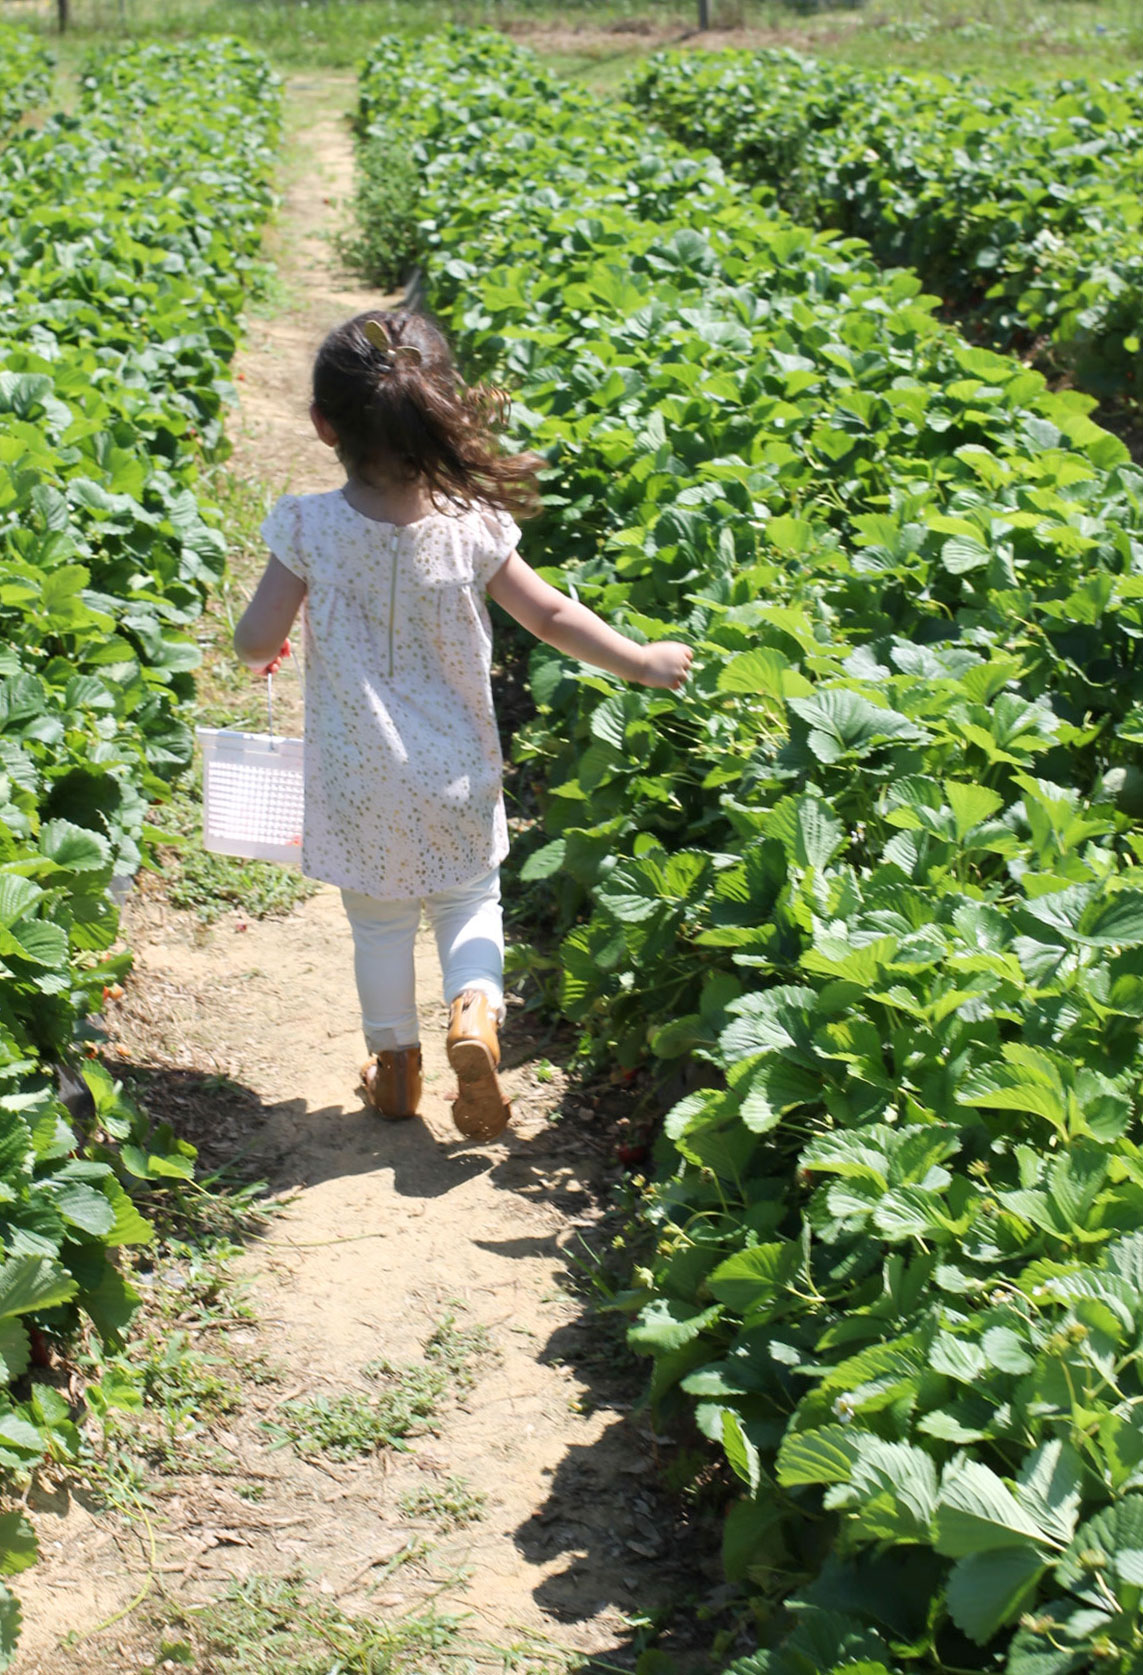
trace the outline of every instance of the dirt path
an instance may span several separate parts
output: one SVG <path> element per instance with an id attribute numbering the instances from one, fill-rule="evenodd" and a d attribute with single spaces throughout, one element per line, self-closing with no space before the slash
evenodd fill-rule
<path id="1" fill-rule="evenodd" d="M 664 1561 L 671 1543 L 670 1516 L 655 1495 L 648 1422 L 613 1405 L 615 1379 L 567 1284 L 567 1250 L 594 1222 L 614 1176 L 584 1107 L 553 1124 L 563 1088 L 514 1012 L 506 1034 L 507 1079 L 517 1114 L 509 1137 L 483 1149 L 461 1144 L 451 1125 L 437 961 L 427 939 L 418 952 L 427 1083 L 422 1122 L 387 1127 L 362 1106 L 354 1085 L 361 1054 L 347 929 L 336 893 L 324 887 L 284 921 L 247 922 L 234 913 L 207 931 L 151 890 L 135 894 L 125 916 L 137 970 L 112 1023 L 125 1063 L 147 1073 L 150 1104 L 175 1119 L 214 1085 L 206 1120 L 221 1151 L 244 1144 L 288 1205 L 241 1257 L 254 1319 L 221 1324 L 235 1389 L 229 1410 L 207 1426 L 208 1453 L 189 1429 L 184 1464 L 141 1490 L 149 1515 L 129 1522 L 80 1496 L 42 1497 L 38 1519 L 45 1562 L 19 1581 L 27 1618 L 18 1668 L 32 1675 L 136 1670 L 163 1659 L 138 1627 L 217 1600 L 236 1579 L 297 1577 L 311 1594 L 374 1621 L 426 1606 L 461 1614 L 480 1667 L 503 1668 L 505 1648 L 532 1648 L 528 1669 L 559 1669 L 577 1651 L 630 1667 L 628 1613 L 660 1604 L 681 1581 Z M 253 320 L 237 370 L 236 468 L 273 494 L 334 486 L 337 466 L 312 435 L 305 412 L 308 363 L 324 329 L 367 300 L 335 273 L 327 235 L 350 188 L 349 78 L 315 75 L 288 86 L 292 165 L 274 242 L 284 299 L 274 315 Z M 274 1445 L 273 1425 L 297 1398 L 363 1398 L 392 1384 L 394 1367 L 425 1367 L 425 1344 L 442 1352 L 451 1385 L 409 1451 L 382 1450 L 352 1462 Z M 434 1500 L 453 1477 L 463 1479 L 480 1516 L 448 1535 L 410 1507 Z"/>

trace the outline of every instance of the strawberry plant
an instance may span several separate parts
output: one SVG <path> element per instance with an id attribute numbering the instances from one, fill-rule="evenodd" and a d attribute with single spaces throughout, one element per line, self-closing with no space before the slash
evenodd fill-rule
<path id="1" fill-rule="evenodd" d="M 74 1458 L 79 1436 L 55 1387 L 34 1372 L 85 1320 L 105 1342 L 116 1343 L 138 1300 L 115 1262 L 120 1247 L 149 1241 L 153 1230 L 132 1198 L 191 1175 L 194 1151 L 163 1126 L 152 1132 L 98 1063 L 83 1060 L 104 991 L 130 964 L 116 948 L 117 914 L 112 886 L 145 860 L 145 813 L 189 759 L 192 737 L 184 715 L 199 654 L 192 635 L 207 591 L 224 566 L 225 541 L 210 510 L 196 500 L 200 459 L 221 447 L 220 419 L 238 311 L 258 251 L 277 116 L 273 80 L 265 62 L 226 42 L 192 49 L 144 49 L 94 63 L 83 78 L 81 110 L 14 133 L 0 155 L 0 571 L 0 1355 L 0 1466 L 25 1478 L 43 1458 Z M 34 1561 L 36 1543 L 22 1512 L 0 1512 L 0 1572 L 8 1576 Z M 79 1123 L 58 1098 L 58 1071 L 80 1064 L 95 1117 Z M 8 1667 L 20 1616 L 14 1597 L 0 1583 L 0 1667 Z"/>
<path id="2" fill-rule="evenodd" d="M 1143 221 L 1140 210 L 1143 80 L 1136 73 L 1116 85 L 1069 78 L 1045 89 L 1041 84 L 985 87 L 969 78 L 858 71 L 848 66 L 820 64 L 785 50 L 754 53 L 656 55 L 634 79 L 629 92 L 639 107 L 687 144 L 707 146 L 744 178 L 769 192 L 802 221 L 866 237 L 880 261 L 912 265 L 972 331 L 999 347 L 1040 345 L 1043 362 L 1103 398 L 1132 401 L 1143 367 L 1139 330 L 1143 284 Z"/>
<path id="3" fill-rule="evenodd" d="M 50 56 L 42 41 L 25 31 L 7 26 L 0 26 L 0 139 L 5 138 L 27 112 L 43 102 L 48 93 L 52 64 Z"/>
<path id="4" fill-rule="evenodd" d="M 880 274 L 863 245 L 800 228 L 726 180 L 711 157 L 691 157 L 555 80 L 503 41 L 453 35 L 437 42 L 381 43 L 363 77 L 362 125 L 399 128 L 422 172 L 420 238 L 433 304 L 449 320 L 471 370 L 512 381 L 519 436 L 548 456 L 546 512 L 528 532 L 527 555 L 635 635 L 686 634 L 699 654 L 684 696 L 629 690 L 542 648 L 532 658 L 537 718 L 518 739 L 544 810 L 521 866 L 567 927 L 558 986 L 594 1053 L 688 1079 L 693 1090 L 669 1113 L 644 1214 L 656 1250 L 632 1280 L 632 1343 L 652 1358 L 654 1400 L 690 1415 L 742 1484 L 726 1525 L 726 1569 L 751 1591 L 760 1645 L 733 1674 L 999 1669 L 1022 1675 L 1143 1668 L 1133 1534 L 1141 1496 L 1137 1382 L 1143 906 L 1135 800 L 1143 696 L 1136 648 L 1143 477 L 1079 396 L 1049 394 L 1042 377 L 945 329 L 909 273 Z"/>

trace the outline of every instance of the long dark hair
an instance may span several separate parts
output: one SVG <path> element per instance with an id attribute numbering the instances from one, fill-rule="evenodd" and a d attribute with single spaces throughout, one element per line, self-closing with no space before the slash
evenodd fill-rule
<path id="1" fill-rule="evenodd" d="M 504 453 L 495 434 L 505 420 L 509 401 L 504 392 L 488 386 L 467 387 L 459 377 L 444 333 L 422 312 L 375 310 L 361 313 L 331 331 L 319 349 L 313 369 L 313 403 L 337 435 L 339 456 L 347 469 L 368 479 L 371 470 L 389 477 L 423 482 L 434 502 L 485 503 L 522 517 L 539 510 L 537 472 L 543 462 L 535 455 Z"/>

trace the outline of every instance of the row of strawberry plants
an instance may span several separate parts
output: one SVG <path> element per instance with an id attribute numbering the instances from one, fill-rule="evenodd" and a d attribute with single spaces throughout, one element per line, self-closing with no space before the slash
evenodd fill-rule
<path id="1" fill-rule="evenodd" d="M 996 347 L 1040 347 L 1048 364 L 1104 399 L 1133 400 L 1143 371 L 1140 320 L 1143 309 L 1143 78 L 1136 73 L 1119 84 L 1065 80 L 1053 85 L 984 87 L 969 78 L 863 72 L 781 51 L 755 53 L 657 55 L 631 81 L 631 98 L 680 141 L 709 147 L 747 181 L 766 188 L 798 219 L 865 237 L 883 262 L 908 264 Z"/>
<path id="2" fill-rule="evenodd" d="M 266 214 L 278 99 L 269 66 L 237 45 L 219 42 L 193 48 L 145 49 L 94 63 L 83 79 L 80 110 L 15 134 L 0 156 L 0 724 L 0 1381 L 0 1420 L 0 1467 L 26 1472 L 45 1456 L 70 1457 L 79 1442 L 66 1404 L 48 1382 L 27 1384 L 33 1359 L 87 1317 L 104 1340 L 115 1341 L 139 1300 L 114 1260 L 118 1247 L 148 1242 L 152 1230 L 126 1189 L 189 1175 L 194 1152 L 162 1126 L 152 1134 L 96 1062 L 83 1069 L 95 1106 L 94 1121 L 72 1118 L 58 1096 L 57 1071 L 83 1051 L 105 988 L 126 970 L 112 882 L 134 873 L 143 858 L 146 811 L 190 758 L 192 735 L 182 716 L 200 655 L 193 634 L 207 591 L 224 568 L 225 538 L 197 497 L 203 454 L 218 450 L 227 365 L 235 346 L 236 320 Z M 0 1512 L 0 1571 L 17 1571 L 34 1558 L 34 1539 L 19 1511 Z M 0 1589 L 0 1667 L 11 1652 L 19 1609 Z"/>
<path id="3" fill-rule="evenodd" d="M 43 42 L 37 37 L 24 30 L 0 25 L 0 139 L 4 138 L 28 112 L 40 104 L 47 97 L 51 75 L 51 58 Z"/>
<path id="4" fill-rule="evenodd" d="M 630 1299 L 633 1343 L 653 1356 L 656 1399 L 687 1404 L 743 1482 L 725 1534 L 728 1569 L 753 1585 L 764 1649 L 735 1664 L 736 1672 L 1006 1668 L 1014 1675 L 1141 1667 L 1136 1532 L 1143 1528 L 1143 1270 L 1139 1020 L 1143 1015 L 1143 842 L 1126 812 L 1138 771 L 1143 477 L 1075 397 L 940 327 L 909 274 L 880 275 L 864 247 L 796 228 L 695 159 L 567 89 L 503 42 L 454 39 L 377 48 L 362 83 L 364 134 L 403 134 L 422 170 L 420 229 L 431 294 L 472 369 L 512 380 L 519 436 L 549 458 L 547 506 L 526 550 L 633 633 L 685 633 L 700 655 L 685 697 L 625 690 L 542 649 L 532 659 L 538 718 L 519 742 L 541 785 L 547 841 L 524 862 L 564 919 L 560 996 L 602 1052 L 689 1073 L 694 1090 L 671 1113 L 644 1215 L 657 1243 Z"/>

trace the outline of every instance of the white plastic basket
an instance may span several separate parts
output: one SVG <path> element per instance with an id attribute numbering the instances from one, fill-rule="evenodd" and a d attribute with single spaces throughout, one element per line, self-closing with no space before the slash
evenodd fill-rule
<path id="1" fill-rule="evenodd" d="M 246 858 L 300 864 L 304 801 L 303 740 L 229 730 L 199 728 L 197 733 L 202 746 L 204 799 L 203 842 L 205 850 Z"/>

